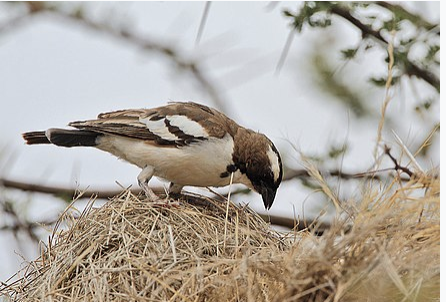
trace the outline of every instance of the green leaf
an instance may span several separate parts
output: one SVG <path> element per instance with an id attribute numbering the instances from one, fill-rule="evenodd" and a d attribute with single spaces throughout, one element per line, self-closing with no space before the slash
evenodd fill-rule
<path id="1" fill-rule="evenodd" d="M 379 87 L 383 87 L 386 85 L 387 81 L 387 77 L 371 77 L 369 80 L 371 83 Z M 392 77 L 391 86 L 392 86 L 400 82 L 400 76 L 394 76 Z"/>
<path id="2" fill-rule="evenodd" d="M 328 154 L 329 158 L 334 159 L 335 159 L 342 155 L 346 153 L 348 147 L 347 144 L 343 144 L 342 146 L 336 146 L 334 145 L 330 146 L 330 148 Z"/>
<path id="3" fill-rule="evenodd" d="M 358 48 L 349 48 L 347 49 L 341 50 L 341 52 L 343 55 L 344 59 L 353 59 L 356 55 L 358 51 Z"/>

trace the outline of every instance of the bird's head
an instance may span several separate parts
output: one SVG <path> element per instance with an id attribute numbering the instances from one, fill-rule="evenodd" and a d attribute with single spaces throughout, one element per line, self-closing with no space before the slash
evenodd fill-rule
<path id="1" fill-rule="evenodd" d="M 241 173 L 246 175 L 248 183 L 244 183 L 261 195 L 266 209 L 269 209 L 273 204 L 276 192 L 282 180 L 283 171 L 281 158 L 277 149 L 274 145 L 265 135 L 248 130 L 237 137 L 234 152 L 234 160 L 235 166 L 239 169 Z"/>

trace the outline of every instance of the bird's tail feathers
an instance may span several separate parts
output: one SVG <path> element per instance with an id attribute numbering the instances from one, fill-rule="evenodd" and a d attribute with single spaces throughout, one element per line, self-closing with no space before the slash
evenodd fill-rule
<path id="1" fill-rule="evenodd" d="M 72 130 L 52 128 L 45 131 L 41 131 L 29 132 L 22 134 L 23 137 L 27 144 L 31 145 L 36 144 L 52 144 L 64 147 L 97 146 L 97 138 L 103 134 L 89 131 L 77 130 Z"/>
<path id="2" fill-rule="evenodd" d="M 22 136 L 26 143 L 27 144 L 31 145 L 36 144 L 49 144 L 51 143 L 48 139 L 45 134 L 45 131 L 35 131 L 33 132 L 27 132 L 22 134 Z"/>

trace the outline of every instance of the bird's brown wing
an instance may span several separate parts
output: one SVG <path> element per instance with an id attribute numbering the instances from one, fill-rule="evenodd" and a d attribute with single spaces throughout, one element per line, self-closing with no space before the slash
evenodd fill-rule
<path id="1" fill-rule="evenodd" d="M 137 109 L 123 110 L 99 114 L 98 118 L 94 120 L 80 121 L 73 122 L 68 125 L 78 129 L 96 132 L 104 134 L 120 136 L 143 140 L 164 146 L 183 146 L 195 142 L 205 140 L 211 137 L 222 138 L 228 131 L 232 136 L 236 123 L 218 111 L 203 105 L 189 102 L 190 103 L 172 103 L 168 105 L 151 109 Z"/>

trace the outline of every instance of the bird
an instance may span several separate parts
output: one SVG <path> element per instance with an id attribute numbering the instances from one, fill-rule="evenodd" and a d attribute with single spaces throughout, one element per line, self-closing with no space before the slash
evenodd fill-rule
<path id="1" fill-rule="evenodd" d="M 27 145 L 50 144 L 62 147 L 93 147 L 110 153 L 121 159 L 137 166 L 142 169 L 137 178 L 139 185 L 149 199 L 159 199 L 147 184 L 153 176 L 170 181 L 169 192 L 179 194 L 184 186 L 205 187 L 220 187 L 235 183 L 243 184 L 261 195 L 265 209 L 270 210 L 283 176 L 282 160 L 278 150 L 270 139 L 263 134 L 241 126 L 218 110 L 195 102 L 170 102 L 166 105 L 149 109 L 128 109 L 102 113 L 95 119 L 71 122 L 67 125 L 73 129 L 50 128 L 45 131 L 37 131 L 22 133 L 23 137 Z"/>

